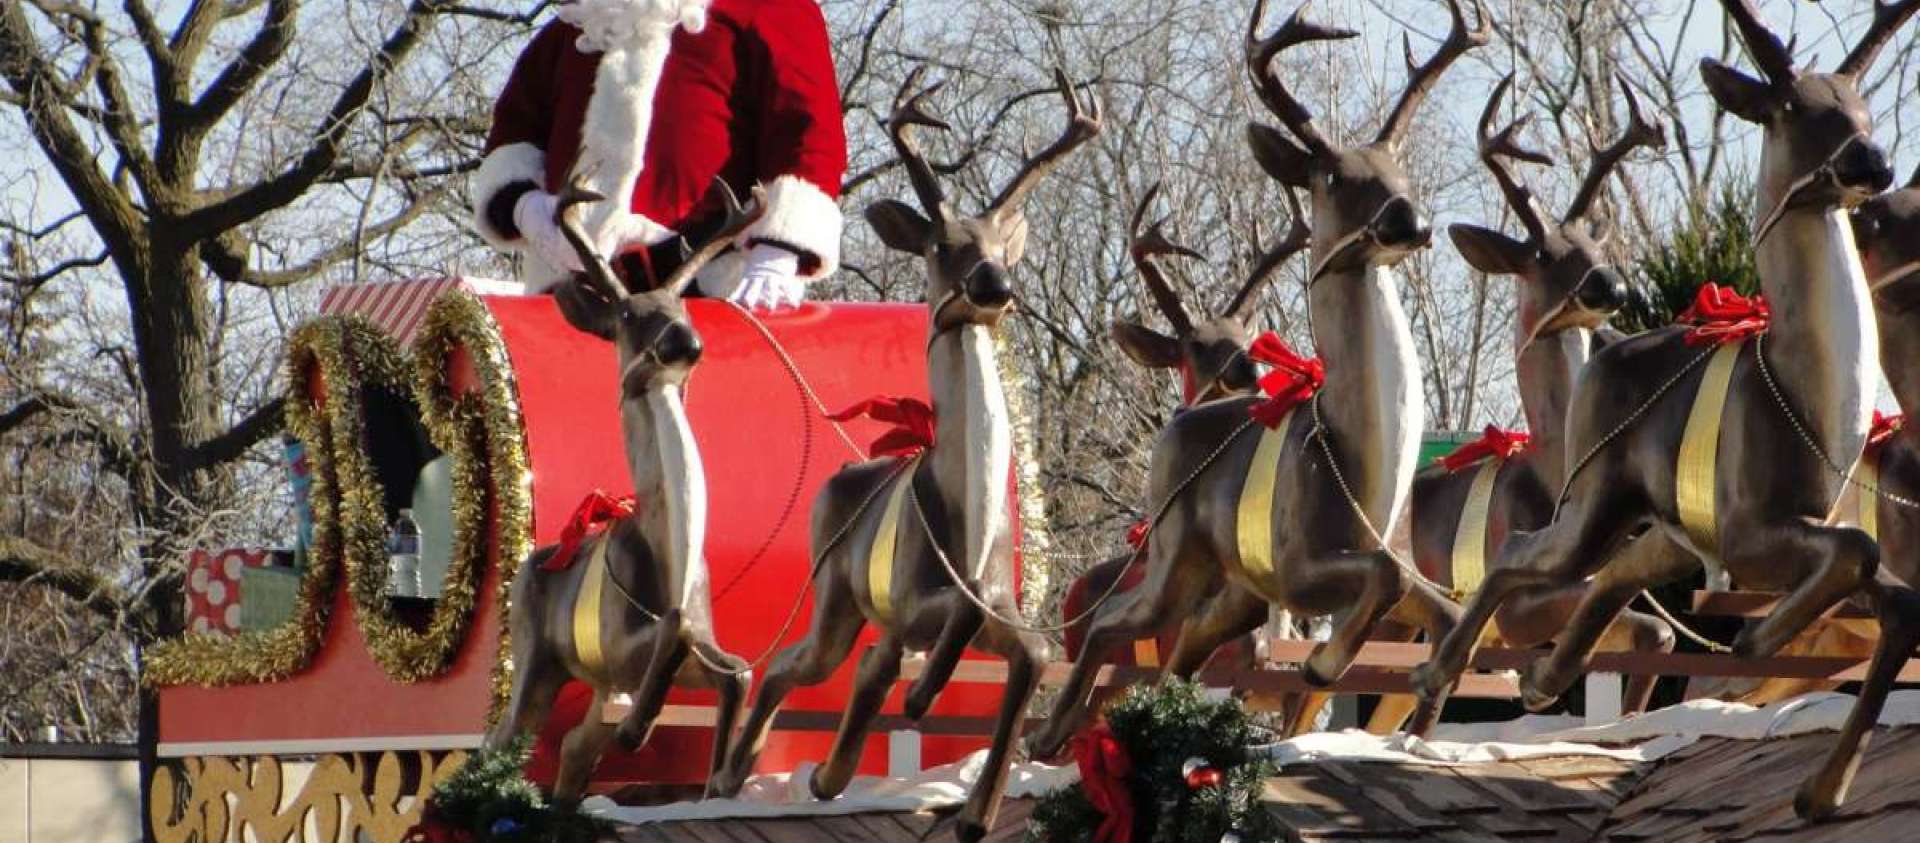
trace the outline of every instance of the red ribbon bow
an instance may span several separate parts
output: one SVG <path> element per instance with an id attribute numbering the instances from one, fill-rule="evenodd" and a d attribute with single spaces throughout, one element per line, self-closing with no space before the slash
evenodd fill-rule
<path id="1" fill-rule="evenodd" d="M 1150 521 L 1142 518 L 1131 525 L 1126 535 L 1126 542 L 1136 550 L 1144 549 L 1152 526 Z"/>
<path id="2" fill-rule="evenodd" d="M 1077 759 L 1080 772 L 1082 789 L 1088 801 L 1105 816 L 1092 838 L 1093 843 L 1130 843 L 1133 837 L 1134 809 L 1128 778 L 1133 774 L 1133 765 L 1125 748 L 1104 720 L 1097 723 L 1077 743 Z"/>
<path id="3" fill-rule="evenodd" d="M 1904 414 L 1886 415 L 1876 409 L 1872 416 L 1872 422 L 1868 436 L 1866 447 L 1870 449 L 1880 446 L 1892 438 L 1904 428 Z"/>
<path id="4" fill-rule="evenodd" d="M 884 456 L 911 457 L 933 446 L 935 439 L 935 415 L 930 405 L 915 398 L 882 396 L 865 400 L 827 417 L 834 421 L 847 421 L 861 416 L 893 426 L 870 444 L 870 457 L 877 458 Z"/>
<path id="5" fill-rule="evenodd" d="M 540 566 L 543 571 L 563 571 L 571 565 L 578 550 L 587 537 L 601 531 L 601 525 L 633 515 L 637 501 L 631 495 L 617 498 L 597 489 L 585 497 L 568 520 L 561 533 L 558 550 Z"/>
<path id="6" fill-rule="evenodd" d="M 1747 297 L 1739 294 L 1732 288 L 1709 282 L 1700 288 L 1692 305 L 1677 318 L 1679 323 L 1694 326 L 1685 336 L 1685 342 L 1691 346 L 1720 345 L 1738 342 L 1766 331 L 1770 322 L 1770 308 L 1763 294 Z"/>
<path id="7" fill-rule="evenodd" d="M 1249 359 L 1270 366 L 1272 370 L 1260 378 L 1259 385 L 1268 398 L 1249 409 L 1254 418 L 1269 429 L 1277 428 L 1293 408 L 1312 397 L 1325 383 L 1325 368 L 1319 358 L 1305 358 L 1296 353 L 1273 332 L 1266 332 L 1255 338 L 1248 351 Z"/>
<path id="8" fill-rule="evenodd" d="M 1481 438 L 1466 444 L 1439 458 L 1438 462 L 1451 474 L 1490 457 L 1504 460 L 1520 454 L 1529 446 L 1530 435 L 1523 431 L 1506 431 L 1490 425 L 1485 428 Z"/>

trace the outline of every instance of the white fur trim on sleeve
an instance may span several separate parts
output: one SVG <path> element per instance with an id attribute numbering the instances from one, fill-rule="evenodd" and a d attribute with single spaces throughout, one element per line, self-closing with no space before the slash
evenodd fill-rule
<path id="1" fill-rule="evenodd" d="M 470 195 L 474 227 L 487 242 L 503 250 L 517 250 L 519 237 L 510 238 L 489 223 L 487 210 L 490 203 L 500 190 L 516 182 L 529 181 L 539 186 L 545 179 L 544 151 L 529 143 L 516 143 L 497 148 L 486 156 L 470 182 Z"/>
<path id="2" fill-rule="evenodd" d="M 808 180 L 794 176 L 780 176 L 767 187 L 768 208 L 764 217 L 744 232 L 740 240 L 743 247 L 757 240 L 770 240 L 800 248 L 812 254 L 819 262 L 818 268 L 804 276 L 809 280 L 817 280 L 832 275 L 838 269 L 844 216 L 835 200 Z"/>

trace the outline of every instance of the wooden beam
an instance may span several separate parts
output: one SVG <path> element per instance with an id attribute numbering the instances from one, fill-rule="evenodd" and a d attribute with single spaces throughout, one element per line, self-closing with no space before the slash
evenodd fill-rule
<path id="1" fill-rule="evenodd" d="M 1779 592 L 1698 590 L 1693 593 L 1693 613 L 1703 615 L 1755 618 L 1761 618 L 1770 615 L 1784 594 Z M 1868 609 L 1848 601 L 1842 603 L 1825 617 L 1831 618 L 1850 619 L 1870 619 L 1874 616 Z"/>

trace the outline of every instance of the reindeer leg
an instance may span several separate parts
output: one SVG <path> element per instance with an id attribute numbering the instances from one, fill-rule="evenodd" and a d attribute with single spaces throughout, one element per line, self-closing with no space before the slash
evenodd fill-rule
<path id="1" fill-rule="evenodd" d="M 1214 596 L 1202 611 L 1191 616 L 1183 624 L 1172 652 L 1162 670 L 1161 677 L 1174 676 L 1191 679 L 1220 647 L 1234 638 L 1248 634 L 1265 624 L 1268 614 L 1268 604 L 1265 599 L 1242 588 L 1229 584 Z"/>
<path id="2" fill-rule="evenodd" d="M 1385 551 L 1347 551 L 1310 563 L 1312 585 L 1322 589 L 1337 588 L 1346 593 L 1357 594 L 1357 598 L 1335 621 L 1335 628 L 1329 640 L 1317 645 L 1301 667 L 1302 678 L 1310 685 L 1324 688 L 1344 675 L 1368 635 L 1383 616 L 1408 593 L 1410 583 L 1398 563 Z"/>
<path id="3" fill-rule="evenodd" d="M 1591 654 L 1613 626 L 1611 621 L 1644 587 L 1639 582 L 1605 583 L 1596 581 L 1586 592 L 1578 607 L 1569 619 L 1564 633 L 1548 654 L 1534 658 L 1520 674 L 1521 701 L 1528 711 L 1538 713 L 1547 709 L 1585 672 Z"/>
<path id="4" fill-rule="evenodd" d="M 1614 621 L 1598 646 L 1599 650 L 1611 652 L 1656 653 L 1671 653 L 1677 644 L 1677 637 L 1671 625 L 1657 617 L 1633 610 L 1624 610 Z M 1622 713 L 1639 714 L 1646 711 L 1659 676 L 1650 674 L 1638 674 L 1627 677 L 1622 696 Z"/>
<path id="5" fill-rule="evenodd" d="M 1116 594 L 1097 612 L 1082 649 L 1043 726 L 1026 741 L 1029 756 L 1040 759 L 1055 757 L 1088 713 L 1089 698 L 1099 669 L 1109 662 L 1112 652 L 1118 647 L 1164 625 L 1174 606 L 1190 606 L 1211 589 L 1217 588 L 1217 574 L 1195 565 L 1182 565 L 1178 556 L 1183 550 L 1173 541 L 1151 541 L 1146 579 L 1137 587 Z"/>
<path id="6" fill-rule="evenodd" d="M 600 713 L 604 707 L 608 694 L 604 689 L 596 688 L 586 717 L 566 735 L 562 742 L 561 755 L 552 800 L 555 807 L 568 811 L 576 809 L 583 795 L 589 776 L 615 734 L 616 726 L 604 723 Z"/>
<path id="7" fill-rule="evenodd" d="M 900 639 L 889 632 L 884 632 L 862 657 L 854 680 L 853 693 L 848 701 L 830 753 L 826 761 L 814 770 L 809 782 L 810 791 L 816 799 L 830 800 L 842 792 L 853 776 L 873 717 L 878 713 L 899 674 L 904 648 Z"/>
<path id="8" fill-rule="evenodd" d="M 976 843 L 987 835 L 995 820 L 1007 779 L 1010 752 L 1019 734 L 1026 711 L 1039 682 L 1040 670 L 1049 648 L 1046 640 L 1039 635 L 1014 629 L 990 620 L 984 627 L 983 646 L 1006 659 L 1008 664 L 1007 680 L 990 747 L 980 774 L 965 803 L 955 819 L 955 834 L 960 843 Z M 1014 615 L 1017 609 L 1004 605 L 996 608 L 1003 614 Z"/>
<path id="9" fill-rule="evenodd" d="M 655 647 L 639 687 L 633 692 L 633 707 L 617 728 L 617 736 L 623 748 L 629 752 L 637 751 L 650 736 L 654 721 L 662 707 L 670 689 L 672 678 L 687 655 L 683 637 L 683 616 L 679 609 L 671 609 L 654 624 Z"/>
<path id="10" fill-rule="evenodd" d="M 514 630 L 511 657 L 515 670 L 508 705 L 485 739 L 484 744 L 487 748 L 502 748 L 518 737 L 535 732 L 544 724 L 559 691 L 569 677 L 560 661 L 542 647 L 534 630 Z"/>
<path id="11" fill-rule="evenodd" d="M 727 759 L 729 743 L 752 680 L 752 673 L 746 660 L 723 650 L 710 640 L 696 640 L 689 645 L 703 658 L 697 659 L 706 684 L 716 689 L 718 693 L 714 739 L 711 753 L 708 784 L 703 798 L 716 797 L 716 781 Z M 722 666 L 726 670 L 714 670 L 709 664 Z"/>
<path id="12" fill-rule="evenodd" d="M 1416 667 L 1409 676 L 1414 691 L 1424 699 L 1433 700 L 1463 672 L 1486 627 L 1506 599 L 1521 589 L 1570 583 L 1607 564 L 1610 549 L 1628 525 L 1621 515 L 1630 509 L 1606 493 L 1604 485 L 1597 480 L 1589 483 L 1565 510 L 1561 520 L 1537 532 L 1514 535 L 1505 543 L 1499 559 L 1467 606 L 1458 624 L 1435 648 L 1430 660 Z"/>
<path id="13" fill-rule="evenodd" d="M 718 796 L 734 796 L 745 782 L 765 744 L 774 717 L 787 695 L 796 687 L 816 685 L 826 680 L 846 658 L 866 620 L 856 606 L 846 581 L 825 570 L 816 586 L 816 596 L 807 637 L 780 652 L 773 660 L 755 696 L 754 705 L 740 733 L 733 740 L 727 765 L 714 779 L 712 790 Z"/>
<path id="14" fill-rule="evenodd" d="M 903 702 L 903 713 L 910 720 L 917 722 L 923 717 L 941 690 L 946 686 L 965 650 L 978 632 L 984 620 L 983 614 L 970 603 L 954 607 L 933 647 L 929 652 L 924 671 L 911 685 Z"/>
<path id="15" fill-rule="evenodd" d="M 1831 816 L 1844 800 L 1890 690 L 1909 656 L 1920 643 L 1920 593 L 1905 587 L 1890 587 L 1880 594 L 1876 607 L 1881 627 L 1881 637 L 1857 701 L 1842 729 L 1834 748 L 1820 770 L 1803 784 L 1795 797 L 1795 812 L 1804 819 L 1817 820 Z"/>
<path id="16" fill-rule="evenodd" d="M 1798 523 L 1771 530 L 1754 530 L 1741 534 L 1738 552 L 1729 551 L 1729 557 L 1767 559 L 1773 565 L 1783 549 L 1790 553 L 1797 550 L 1810 562 L 1811 575 L 1800 580 L 1766 617 L 1741 631 L 1732 645 L 1735 655 L 1747 658 L 1770 656 L 1835 605 L 1871 581 L 1879 566 L 1879 546 L 1867 533 L 1854 527 Z"/>

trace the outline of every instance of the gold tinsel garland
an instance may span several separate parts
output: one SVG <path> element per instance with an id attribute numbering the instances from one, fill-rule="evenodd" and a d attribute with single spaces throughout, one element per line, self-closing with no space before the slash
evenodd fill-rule
<path id="1" fill-rule="evenodd" d="M 462 290 L 443 295 L 430 306 L 415 341 L 415 391 L 428 429 L 455 426 L 463 402 L 471 401 L 484 436 L 490 495 L 496 510 L 498 587 L 497 600 L 499 644 L 491 680 L 492 697 L 488 721 L 496 720 L 510 693 L 513 671 L 509 620 L 511 584 L 522 561 L 532 548 L 531 475 L 524 439 L 524 428 L 513 370 L 491 314 L 478 298 Z M 464 350 L 477 378 L 476 394 L 458 400 L 448 379 L 455 349 Z"/>
<path id="2" fill-rule="evenodd" d="M 365 393 L 370 387 L 403 391 L 409 383 L 403 355 L 392 339 L 371 324 L 350 316 L 343 330 L 351 369 L 346 378 L 329 377 L 326 407 L 333 439 L 331 451 L 338 483 L 343 558 L 357 623 L 370 652 L 389 678 L 399 682 L 415 682 L 442 674 L 467 633 L 472 618 L 478 584 L 486 566 L 486 494 L 474 445 L 479 417 L 465 400 L 427 426 L 432 443 L 452 457 L 452 548 L 442 592 L 424 632 L 417 632 L 394 613 L 388 600 L 390 574 L 386 541 L 390 530 L 385 508 L 385 491 L 367 455 Z"/>
<path id="3" fill-rule="evenodd" d="M 307 446 L 311 468 L 310 505 L 314 527 L 307 572 L 300 581 L 292 616 L 278 627 L 235 635 L 191 634 L 151 645 L 144 651 L 142 681 L 149 686 L 188 684 L 212 686 L 276 681 L 305 668 L 318 648 L 329 618 L 338 559 L 338 545 L 334 469 L 326 454 L 331 435 L 325 415 L 313 413 L 311 378 L 317 374 L 325 385 L 339 383 L 348 376 L 343 322 L 322 318 L 299 328 L 290 339 L 287 357 L 289 392 L 286 413 L 290 432 Z"/>

